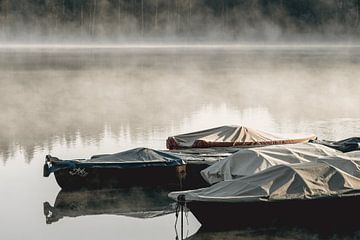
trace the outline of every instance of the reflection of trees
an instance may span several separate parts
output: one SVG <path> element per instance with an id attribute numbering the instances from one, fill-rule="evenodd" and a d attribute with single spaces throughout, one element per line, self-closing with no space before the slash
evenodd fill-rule
<path id="1" fill-rule="evenodd" d="M 262 106 L 267 108 L 279 119 L 291 119 L 298 121 L 304 119 L 344 116 L 356 117 L 360 113 L 350 103 L 359 102 L 359 85 L 353 84 L 353 76 L 360 75 L 358 67 L 359 60 L 348 55 L 327 49 L 326 53 L 311 54 L 314 50 L 257 51 L 241 50 L 204 51 L 199 55 L 197 50 L 122 50 L 88 50 L 10 52 L 3 49 L 0 56 L 0 101 L 1 105 L 0 124 L 0 156 L 4 159 L 9 158 L 20 147 L 30 162 L 36 148 L 50 149 L 55 142 L 62 142 L 72 145 L 78 137 L 84 142 L 90 141 L 95 142 L 101 141 L 105 126 L 117 139 L 127 134 L 132 142 L 153 136 L 164 136 L 164 147 L 166 136 L 188 118 L 195 111 L 208 104 L 217 105 L 225 104 L 236 109 Z"/>

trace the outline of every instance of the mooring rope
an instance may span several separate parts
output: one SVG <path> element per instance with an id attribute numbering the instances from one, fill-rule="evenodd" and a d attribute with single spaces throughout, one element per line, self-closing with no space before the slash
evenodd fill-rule
<path id="1" fill-rule="evenodd" d="M 183 234 L 184 230 L 184 222 L 183 218 L 184 214 L 187 222 L 187 226 L 189 226 L 188 217 L 188 215 L 186 209 L 186 205 L 185 196 L 183 195 L 179 195 L 177 199 L 177 202 L 175 211 L 176 221 L 175 219 L 175 224 L 176 240 L 179 240 L 178 235 L 177 226 L 179 214 L 180 212 L 181 226 L 181 232 L 180 237 L 181 235 L 181 240 L 185 239 L 184 238 Z M 184 207 L 185 209 L 185 214 L 184 211 Z M 188 231 L 187 234 L 188 236 Z"/>

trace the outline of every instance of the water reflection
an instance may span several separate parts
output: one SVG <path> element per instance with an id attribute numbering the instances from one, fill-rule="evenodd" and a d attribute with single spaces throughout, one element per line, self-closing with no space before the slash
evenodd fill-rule
<path id="1" fill-rule="evenodd" d="M 360 48 L 325 47 L 241 48 L 212 48 L 130 49 L 0 49 L 0 163 L 0 192 L 2 197 L 0 224 L 5 239 L 46 239 L 50 236 L 54 239 L 101 239 L 175 239 L 174 213 L 158 216 L 157 211 L 167 211 L 170 203 L 164 192 L 156 194 L 140 190 L 127 190 L 121 193 L 70 193 L 60 192 L 54 178 L 44 179 L 41 173 L 45 154 L 50 154 L 64 159 L 85 158 L 95 154 L 111 153 L 142 146 L 157 149 L 164 149 L 167 136 L 228 124 L 239 124 L 271 132 L 285 133 L 308 132 L 316 133 L 320 138 L 339 139 L 360 135 L 360 110 L 357 106 L 360 101 L 360 67 Z M 317 235 L 302 235 L 298 233 L 260 234 L 238 232 L 220 233 L 208 233 L 200 232 L 192 237 L 198 239 L 270 239 L 294 239 L 294 235 L 317 239 Z M 188 212 L 189 222 L 184 237 L 191 235 L 198 229 L 200 223 Z M 45 213 L 48 223 L 57 221 L 57 224 L 45 225 L 42 202 L 54 199 L 57 193 L 55 203 L 45 204 Z M 147 212 L 156 217 L 144 220 L 123 215 L 137 216 Z"/>
<path id="2" fill-rule="evenodd" d="M 60 191 L 57 196 L 53 206 L 48 202 L 44 202 L 44 214 L 46 219 L 46 223 L 50 224 L 58 221 L 65 217 L 78 217 L 92 215 L 100 215 L 104 214 L 111 215 L 118 215 L 139 218 L 153 218 L 170 214 L 175 212 L 175 207 L 172 201 L 167 196 L 168 191 L 160 189 L 128 188 L 130 189 L 112 190 L 103 190 L 81 191 L 68 192 Z"/>
<path id="3" fill-rule="evenodd" d="M 44 150 L 48 153 L 59 144 L 70 147 L 77 143 L 99 145 L 107 133 L 123 148 L 137 143 L 156 148 L 164 148 L 164 140 L 168 135 L 226 124 L 245 124 L 268 131 L 281 132 L 287 131 L 296 132 L 307 131 L 313 122 L 341 118 L 360 118 L 360 110 L 353 105 L 360 101 L 360 84 L 354 84 L 360 77 L 360 48 L 287 48 L 273 49 L 269 48 L 183 49 L 100 49 L 95 50 L 77 49 L 66 50 L 38 49 L 1 49 L 0 60 L 0 100 L 1 104 L 0 127 L 0 157 L 5 162 L 20 151 L 28 163 L 33 159 L 35 151 Z M 340 138 L 350 136 L 334 136 Z"/>

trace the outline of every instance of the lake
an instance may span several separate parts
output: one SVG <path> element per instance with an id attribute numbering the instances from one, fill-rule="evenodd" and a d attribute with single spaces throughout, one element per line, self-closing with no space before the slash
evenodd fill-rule
<path id="1" fill-rule="evenodd" d="M 360 46 L 290 46 L 205 46 L 144 46 L 77 47 L 25 46 L 0 48 L 0 193 L 0 213 L 1 239 L 176 239 L 175 213 L 170 210 L 172 202 L 166 197 L 167 192 L 138 189 L 123 190 L 118 192 L 74 193 L 61 193 L 53 175 L 47 178 L 41 176 L 46 153 L 65 159 L 90 157 L 95 154 L 116 152 L 141 146 L 164 150 L 166 138 L 172 135 L 228 124 L 243 125 L 274 133 L 316 133 L 319 138 L 336 140 L 360 135 Z M 208 233 L 198 232 L 200 225 L 192 214 L 188 212 L 183 235 L 197 239 L 288 239 L 319 238 L 318 234 L 298 230 L 261 232 L 256 230 L 218 233 Z M 349 233 L 348 239 L 356 239 L 360 233 Z M 341 238 L 335 235 L 333 239 Z"/>

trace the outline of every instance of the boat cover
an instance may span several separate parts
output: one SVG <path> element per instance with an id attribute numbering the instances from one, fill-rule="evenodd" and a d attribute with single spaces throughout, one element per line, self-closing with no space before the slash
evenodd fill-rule
<path id="1" fill-rule="evenodd" d="M 61 160 L 57 158 L 48 155 L 46 158 L 46 163 L 44 167 L 44 176 L 48 176 L 51 172 L 55 172 L 62 169 L 85 168 L 131 168 L 154 167 L 164 167 L 182 165 L 186 163 L 178 157 L 167 152 L 161 151 L 145 148 L 136 148 L 130 150 L 113 154 L 97 155 L 94 156 L 89 159 L 65 160 Z"/>
<path id="2" fill-rule="evenodd" d="M 346 156 L 356 158 L 360 158 L 360 150 L 356 150 L 358 151 L 354 151 L 345 153 Z"/>
<path id="3" fill-rule="evenodd" d="M 178 192 L 173 192 L 169 194 L 170 198 L 177 200 L 179 195 L 184 195 L 186 201 L 221 202 L 230 202 L 267 201 L 273 201 L 297 199 L 315 199 L 325 197 L 343 196 L 356 195 L 360 194 L 360 159 L 348 159 L 337 157 L 328 157 L 317 161 L 290 165 L 276 165 L 256 174 L 229 181 L 223 181 L 209 187 L 200 189 Z"/>
<path id="4" fill-rule="evenodd" d="M 276 134 L 272 134 L 249 128 L 241 126 L 222 126 L 220 127 L 214 128 L 196 132 L 178 135 L 168 138 L 166 144 L 168 149 L 195 148 L 222 147 L 231 147 L 229 146 L 245 147 L 263 145 L 283 144 L 305 142 L 316 139 L 316 136 L 312 134 L 306 135 L 299 135 L 285 136 Z"/>
<path id="5" fill-rule="evenodd" d="M 232 147 L 218 147 L 214 148 L 198 148 L 178 149 L 166 151 L 182 159 L 188 164 L 205 164 L 210 165 L 218 161 L 222 160 L 238 151 L 239 149 L 240 148 Z"/>
<path id="6" fill-rule="evenodd" d="M 296 144 L 276 145 L 255 148 L 241 149 L 232 155 L 221 161 L 215 163 L 202 171 L 201 174 L 206 181 L 211 184 L 225 180 L 229 180 L 254 174 L 275 165 L 301 163 L 314 161 L 321 157 L 332 156 L 344 156 L 343 153 L 331 148 L 319 144 L 309 143 L 300 143 Z"/>
<path id="7" fill-rule="evenodd" d="M 350 138 L 345 139 L 338 141 L 320 140 L 311 140 L 311 142 L 312 142 L 324 145 L 335 149 L 344 152 L 359 151 L 360 149 L 360 137 L 352 137 Z"/>

